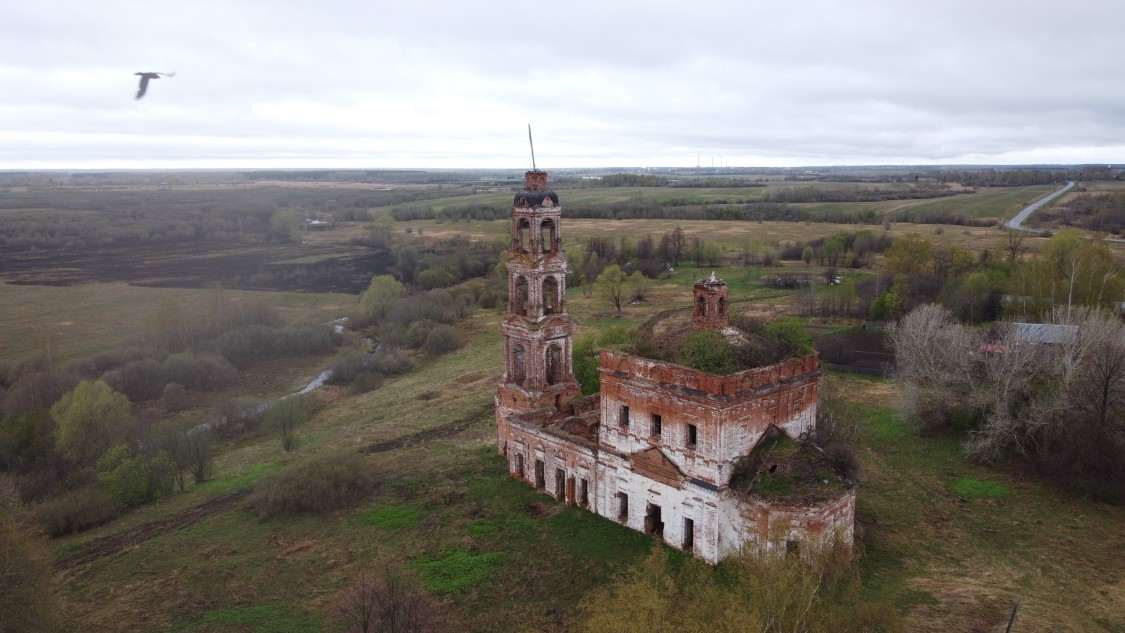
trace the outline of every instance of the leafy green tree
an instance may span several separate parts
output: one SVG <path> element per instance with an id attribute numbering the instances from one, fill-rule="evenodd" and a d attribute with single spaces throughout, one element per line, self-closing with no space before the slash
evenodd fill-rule
<path id="1" fill-rule="evenodd" d="M 898 318 L 902 316 L 906 313 L 908 298 L 908 292 L 907 279 L 905 274 L 899 274 L 894 277 L 891 288 L 885 294 L 883 298 L 886 311 L 887 317 L 892 318 Z"/>
<path id="2" fill-rule="evenodd" d="M 807 266 L 811 264 L 815 254 L 814 250 L 811 246 L 807 246 L 802 250 L 801 259 Z"/>
<path id="3" fill-rule="evenodd" d="M 120 444 L 108 450 L 97 462 L 96 468 L 98 481 L 118 502 L 127 507 L 133 507 L 168 493 L 172 490 L 176 469 L 175 463 L 171 456 L 163 450 L 150 457 L 141 453 L 134 454 L 126 444 Z"/>
<path id="4" fill-rule="evenodd" d="M 132 422 L 131 404 L 125 395 L 115 391 L 105 381 L 83 381 L 70 392 L 62 397 L 50 410 L 56 426 L 55 431 L 56 444 L 61 454 L 69 460 L 80 465 L 91 465 L 113 445 L 121 441 Z"/>
<path id="5" fill-rule="evenodd" d="M 600 388 L 600 375 L 598 370 L 599 364 L 598 356 L 595 346 L 595 336 L 584 336 L 575 341 L 572 352 L 572 367 L 574 375 L 580 386 L 583 395 L 590 395 L 598 392 Z"/>
<path id="6" fill-rule="evenodd" d="M 369 237 L 372 245 L 378 248 L 390 248 L 393 243 L 393 228 L 396 220 L 390 215 L 382 215 L 373 222 L 369 231 Z"/>
<path id="7" fill-rule="evenodd" d="M 643 301 L 647 298 L 648 287 L 647 278 L 639 271 L 635 271 L 628 277 L 627 281 L 629 288 L 631 299 L 635 301 Z"/>
<path id="8" fill-rule="evenodd" d="M 904 236 L 896 238 L 889 249 L 884 253 L 884 273 L 894 276 L 926 273 L 932 271 L 933 261 L 933 245 L 924 237 L 916 233 L 909 233 Z"/>
<path id="9" fill-rule="evenodd" d="M 780 347 L 786 356 L 797 356 L 810 354 L 814 348 L 812 339 L 807 332 L 803 323 L 798 319 L 791 317 L 784 317 L 772 321 L 763 327 L 763 332 L 766 338 Z"/>
<path id="10" fill-rule="evenodd" d="M 425 289 L 445 288 L 453 285 L 457 282 L 457 278 L 454 274 L 443 268 L 439 267 L 434 267 L 421 272 L 418 277 L 421 284 Z"/>
<path id="11" fill-rule="evenodd" d="M 625 295 L 627 276 L 616 263 L 606 267 L 598 277 L 595 282 L 595 289 L 599 296 L 613 304 L 616 310 L 620 313 L 622 301 Z"/>
<path id="12" fill-rule="evenodd" d="M 394 302 L 405 295 L 405 287 L 391 275 L 379 275 L 373 277 L 368 288 L 361 297 L 359 306 L 361 318 L 376 322 L 384 318 Z"/>
<path id="13" fill-rule="evenodd" d="M 1037 316 L 1043 315 L 1055 308 L 1064 308 L 1069 312 L 1079 305 L 1111 309 L 1125 292 L 1125 268 L 1115 262 L 1107 244 L 1100 240 L 1085 240 L 1075 230 L 1063 230 L 1052 237 L 1045 246 L 1040 257 L 1017 266 L 1013 274 L 1009 292 L 1025 299 L 1013 306 L 1017 312 Z"/>

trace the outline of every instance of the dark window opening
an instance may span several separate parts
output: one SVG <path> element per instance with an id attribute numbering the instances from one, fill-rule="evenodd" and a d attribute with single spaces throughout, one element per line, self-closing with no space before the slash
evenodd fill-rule
<path id="1" fill-rule="evenodd" d="M 513 346 L 512 350 L 511 361 L 512 365 L 511 370 L 512 381 L 521 386 L 525 386 L 526 372 L 526 355 L 523 347 L 517 344 Z"/>
<path id="2" fill-rule="evenodd" d="M 523 277 L 519 277 L 516 281 L 515 288 L 515 292 L 512 303 L 512 310 L 513 314 L 522 315 L 526 315 L 526 311 L 529 300 L 529 288 L 527 279 Z"/>
<path id="3" fill-rule="evenodd" d="M 692 519 L 688 518 L 683 518 L 683 541 L 682 548 L 687 551 L 693 551 L 694 547 L 694 523 Z"/>
<path id="4" fill-rule="evenodd" d="M 516 474 L 518 474 L 520 478 L 523 478 L 525 474 L 524 471 L 524 456 L 521 454 L 515 454 L 515 470 Z"/>
<path id="5" fill-rule="evenodd" d="M 700 296 L 698 299 L 696 307 L 696 316 L 702 317 L 706 317 L 706 301 L 705 297 Z"/>
<path id="6" fill-rule="evenodd" d="M 647 505 L 644 528 L 645 533 L 649 534 L 658 538 L 663 538 L 663 532 L 664 524 L 662 520 L 662 511 L 660 506 L 651 503 Z"/>
<path id="7" fill-rule="evenodd" d="M 589 507 L 588 480 L 581 477 L 579 485 L 579 504 L 585 507 Z"/>
<path id="8" fill-rule="evenodd" d="M 618 492 L 618 517 L 621 522 L 626 523 L 628 522 L 629 506 L 629 499 L 627 494 L 623 492 Z"/>
<path id="9" fill-rule="evenodd" d="M 551 385 L 558 384 L 562 379 L 563 371 L 562 352 L 561 347 L 557 344 L 553 344 L 548 347 L 546 355 L 546 376 L 547 384 Z"/>
<path id="10" fill-rule="evenodd" d="M 662 431 L 662 416 L 658 414 L 652 414 L 652 430 L 651 434 L 655 436 L 661 435 Z"/>
<path id="11" fill-rule="evenodd" d="M 560 500 L 565 500 L 565 471 L 562 469 L 556 469 L 555 478 L 555 497 Z"/>
<path id="12" fill-rule="evenodd" d="M 695 448 L 697 444 L 698 439 L 698 435 L 697 426 L 693 424 L 688 424 L 687 427 L 688 431 L 687 436 L 687 443 L 689 448 Z"/>
<path id="13" fill-rule="evenodd" d="M 538 489 L 545 489 L 545 465 L 543 461 L 537 459 L 535 466 L 535 487 Z"/>
<path id="14" fill-rule="evenodd" d="M 795 555 L 799 554 L 800 546 L 799 541 L 795 540 L 786 540 L 786 550 L 787 554 Z"/>
<path id="15" fill-rule="evenodd" d="M 726 313 L 726 303 L 725 298 L 721 297 L 718 300 L 718 315 L 721 317 L 725 317 Z"/>
<path id="16" fill-rule="evenodd" d="M 628 428 L 629 424 L 629 407 L 626 405 L 621 405 L 619 413 L 619 423 L 622 428 Z"/>

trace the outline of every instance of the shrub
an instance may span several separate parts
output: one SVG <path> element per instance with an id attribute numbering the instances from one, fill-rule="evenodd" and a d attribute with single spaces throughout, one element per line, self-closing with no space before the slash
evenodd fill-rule
<path id="1" fill-rule="evenodd" d="M 406 344 L 412 348 L 421 348 L 425 343 L 427 338 L 437 324 L 433 321 L 429 319 L 424 319 L 410 324 L 406 329 L 403 337 Z"/>
<path id="2" fill-rule="evenodd" d="M 377 389 L 382 386 L 384 379 L 383 375 L 377 372 L 364 371 L 357 374 L 355 376 L 349 384 L 348 390 L 350 394 L 357 395 L 362 394 Z"/>
<path id="3" fill-rule="evenodd" d="M 90 487 L 74 490 L 53 498 L 35 507 L 32 511 L 35 520 L 49 536 L 59 536 L 88 529 L 111 521 L 121 513 L 122 507 L 109 493 L 98 487 Z"/>
<path id="4" fill-rule="evenodd" d="M 460 348 L 463 344 L 460 335 L 454 327 L 449 325 L 439 324 L 432 329 L 426 338 L 422 348 L 427 353 L 434 355 L 440 355 L 452 352 Z"/>
<path id="5" fill-rule="evenodd" d="M 323 456 L 293 465 L 268 477 L 258 484 L 248 503 L 255 514 L 262 519 L 284 516 L 291 516 L 339 509 L 367 496 L 373 488 L 375 481 L 372 471 L 363 456 L 353 451 Z"/>
<path id="6" fill-rule="evenodd" d="M 166 380 L 183 385 L 187 389 L 203 391 L 215 390 L 227 387 L 236 383 L 238 379 L 238 370 L 223 357 L 213 354 L 203 354 L 179 353 L 168 357 L 164 363 L 164 371 Z"/>
<path id="7" fill-rule="evenodd" d="M 168 453 L 162 450 L 151 456 L 133 453 L 127 445 L 121 444 L 112 448 L 98 460 L 96 468 L 98 481 L 119 503 L 126 507 L 133 507 L 171 492 L 177 470 L 175 463 Z"/>
<path id="8" fill-rule="evenodd" d="M 266 415 L 266 419 L 270 426 L 276 428 L 282 439 L 283 448 L 287 452 L 292 452 L 299 446 L 299 440 L 295 432 L 296 427 L 311 418 L 311 413 L 299 398 L 286 398 L 275 404 Z"/>
<path id="9" fill-rule="evenodd" d="M 104 373 L 101 379 L 116 391 L 123 393 L 133 402 L 151 400 L 160 396 L 165 382 L 163 365 L 159 362 L 150 358 L 146 358 L 128 363 L 114 370 Z"/>
<path id="10" fill-rule="evenodd" d="M 854 481 L 858 478 L 860 471 L 860 461 L 855 448 L 851 445 L 841 442 L 834 442 L 824 447 L 824 452 L 828 461 L 835 471 L 848 480 Z"/>
<path id="11" fill-rule="evenodd" d="M 414 361 L 399 349 L 382 345 L 377 351 L 371 354 L 354 353 L 346 355 L 343 359 L 332 366 L 332 372 L 327 381 L 330 385 L 350 385 L 361 374 L 366 373 L 376 375 L 380 385 L 383 376 L 396 375 L 408 372 L 414 369 L 416 365 Z"/>
<path id="12" fill-rule="evenodd" d="M 414 576 L 396 568 L 382 566 L 376 570 L 361 572 L 355 583 L 343 592 L 335 603 L 335 611 L 345 633 L 387 632 L 402 633 L 422 633 L 447 630 L 445 619 L 446 604 L 437 601 L 423 590 Z"/>
<path id="13" fill-rule="evenodd" d="M 221 414 L 223 421 L 214 428 L 220 436 L 229 438 L 254 433 L 258 428 L 266 408 L 264 404 L 259 403 L 256 399 L 245 397 L 238 397 L 225 401 L 221 407 Z"/>
<path id="14" fill-rule="evenodd" d="M 188 393 L 185 387 L 179 383 L 169 383 L 164 386 L 161 398 L 162 404 L 167 412 L 173 412 L 181 410 L 185 408 L 189 402 Z"/>
<path id="15" fill-rule="evenodd" d="M 767 339 L 780 347 L 783 353 L 788 356 L 801 356 L 809 354 L 814 350 L 814 345 L 802 322 L 792 317 L 786 317 L 772 321 L 764 326 L 763 331 Z"/>
<path id="16" fill-rule="evenodd" d="M 733 372 L 737 366 L 734 352 L 731 347 L 719 333 L 708 331 L 702 331 L 691 334 L 680 349 L 678 361 L 682 364 L 697 370 L 719 374 L 727 374 Z"/>
<path id="17" fill-rule="evenodd" d="M 162 362 L 168 353 L 158 348 L 137 347 L 132 346 L 105 351 L 89 356 L 76 364 L 73 369 L 86 378 L 95 379 L 101 376 L 106 372 L 120 367 L 132 362 L 144 359 L 153 359 Z"/>
<path id="18" fill-rule="evenodd" d="M 54 622 L 57 609 L 53 597 L 53 586 L 49 551 L 44 539 L 34 530 L 23 524 L 22 517 L 0 501 L 0 593 L 0 632 L 9 633 L 56 630 L 61 622 Z"/>

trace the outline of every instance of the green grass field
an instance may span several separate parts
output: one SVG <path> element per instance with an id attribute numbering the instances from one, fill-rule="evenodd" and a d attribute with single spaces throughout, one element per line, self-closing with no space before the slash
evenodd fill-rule
<path id="1" fill-rule="evenodd" d="M 395 565 L 410 569 L 451 608 L 454 630 L 537 631 L 565 625 L 583 595 L 644 555 L 652 541 L 581 509 L 568 508 L 508 477 L 494 446 L 492 416 L 486 411 L 465 433 L 368 456 L 381 484 L 370 499 L 350 509 L 325 515 L 262 521 L 238 507 L 59 575 L 64 610 L 93 629 L 107 631 L 329 631 L 336 597 L 361 570 Z M 894 389 L 890 382 L 835 377 L 863 416 L 862 473 L 856 527 L 863 555 L 859 562 L 868 597 L 892 601 L 907 615 L 910 631 L 990 630 L 1004 619 L 1014 597 L 1022 597 L 1019 631 L 1118 631 L 1125 625 L 1121 527 L 1125 510 L 1087 502 L 1044 484 L 966 462 L 953 438 L 920 438 L 892 413 Z M 343 448 L 354 448 L 440 426 L 488 407 L 499 374 L 502 340 L 496 330 L 501 315 L 481 312 L 461 324 L 470 341 L 467 347 L 360 397 L 332 387 L 317 392 L 318 414 L 297 430 L 303 442 L 296 454 L 285 454 L 277 437 L 266 436 L 225 446 L 211 481 L 137 510 L 108 526 L 54 542 L 60 555 L 96 537 L 112 534 L 251 484 L 286 463 Z M 669 305 L 687 305 L 684 286 L 700 271 L 686 271 L 654 289 L 655 301 L 626 308 L 625 317 L 596 317 L 606 311 L 602 302 L 573 293 L 567 298 L 584 332 L 600 325 L 634 323 Z M 753 284 L 735 284 L 738 302 Z"/>
<path id="2" fill-rule="evenodd" d="M 59 609 L 85 630 L 203 633 L 333 631 L 334 601 L 361 571 L 394 565 L 412 570 L 451 609 L 452 630 L 507 631 L 560 630 L 573 615 L 582 596 L 646 554 L 652 540 L 580 509 L 568 508 L 506 476 L 502 458 L 496 454 L 491 404 L 502 363 L 501 313 L 482 310 L 457 324 L 469 343 L 455 354 L 425 361 L 419 371 L 391 379 L 378 390 L 355 397 L 334 386 L 315 391 L 316 414 L 297 429 L 302 446 L 286 454 L 278 437 L 268 434 L 221 444 L 212 479 L 131 511 L 108 525 L 51 542 L 56 557 L 247 487 L 288 464 L 343 449 L 353 450 L 476 417 L 465 432 L 367 456 L 380 484 L 370 498 L 350 508 L 322 515 L 261 521 L 241 505 L 57 574 Z M 889 600 L 905 613 L 910 631 L 990 631 L 1003 624 L 1014 598 L 1023 600 L 1016 631 L 1125 631 L 1125 509 L 1092 503 L 1037 481 L 967 462 L 953 437 L 919 437 L 893 414 L 894 385 L 885 381 L 834 376 L 862 416 L 862 470 L 857 512 L 858 562 L 868 598 Z M 91 284 L 60 288 L 0 284 L 0 361 L 15 362 L 51 342 L 56 360 L 71 360 L 120 344 L 140 330 L 163 301 L 204 302 L 209 291 L 142 288 L 119 284 Z M 681 225 L 689 236 L 715 240 L 731 254 L 753 237 L 778 242 L 807 240 L 865 226 L 812 223 L 566 219 L 563 243 L 573 259 L 586 236 L 659 236 Z M 652 283 L 648 301 L 614 313 L 606 302 L 571 287 L 566 300 L 582 335 L 610 326 L 637 324 L 658 311 L 690 306 L 689 285 L 711 271 L 683 265 L 672 278 Z M 311 358 L 262 364 L 244 372 L 238 387 L 197 401 L 184 419 L 202 420 L 224 399 L 240 394 L 266 398 L 290 392 L 317 374 L 331 359 Z M 265 298 L 293 322 L 315 323 L 343 316 L 357 297 L 335 294 L 224 291 L 238 300 Z M 756 284 L 759 272 L 728 266 L 715 271 L 730 283 L 732 308 L 763 318 L 792 312 L 791 296 Z M 876 203 L 886 213 L 901 205 L 973 204 L 961 213 L 999 218 L 1041 189 L 993 190 L 946 199 Z M 697 196 L 696 201 L 759 195 L 764 189 L 646 189 L 560 191 L 563 205 L 609 201 L 615 196 Z M 1001 243 L 998 229 L 898 223 L 866 227 L 898 235 L 911 232 L 974 249 Z M 508 223 L 415 221 L 395 226 L 431 237 L 463 232 L 475 239 L 505 239 Z M 360 222 L 310 236 L 310 241 L 343 243 L 365 229 Z M 468 204 L 470 197 L 418 202 L 423 206 Z M 506 206 L 511 193 L 481 195 Z"/>

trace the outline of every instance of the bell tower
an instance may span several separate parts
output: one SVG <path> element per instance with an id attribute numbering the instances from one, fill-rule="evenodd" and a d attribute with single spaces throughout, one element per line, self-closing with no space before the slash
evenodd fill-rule
<path id="1" fill-rule="evenodd" d="M 546 171 L 534 169 L 525 173 L 524 188 L 515 195 L 511 211 L 511 244 L 507 261 L 509 298 L 506 317 L 501 326 L 505 344 L 505 365 L 496 396 L 496 411 L 499 448 L 503 453 L 508 416 L 544 408 L 553 408 L 560 412 L 569 412 L 571 399 L 580 395 L 580 389 L 572 370 L 572 340 L 577 327 L 566 311 L 565 289 L 567 264 L 561 247 L 561 210 L 556 193 L 549 189 Z"/>

